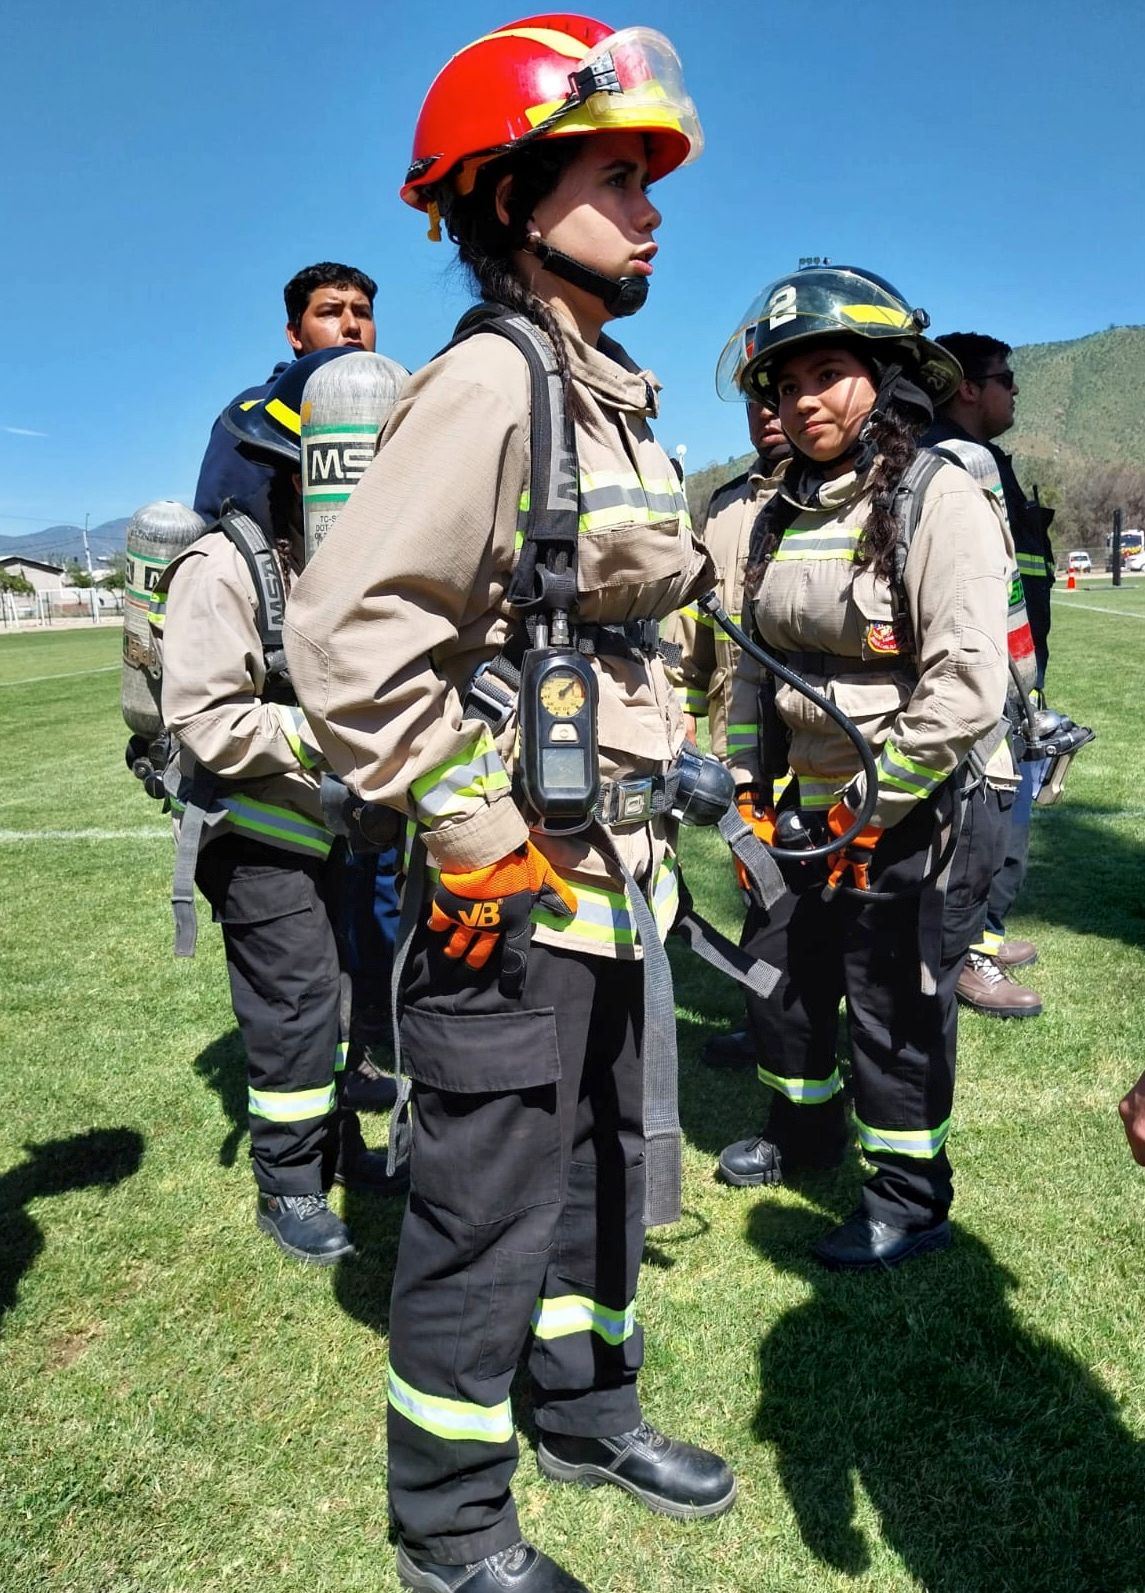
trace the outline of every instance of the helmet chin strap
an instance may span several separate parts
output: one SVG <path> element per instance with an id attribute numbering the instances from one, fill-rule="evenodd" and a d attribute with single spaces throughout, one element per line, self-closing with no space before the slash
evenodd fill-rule
<path id="1" fill-rule="evenodd" d="M 610 315 L 618 318 L 630 316 L 642 308 L 647 298 L 649 285 L 648 278 L 641 276 L 624 276 L 614 279 L 589 267 L 571 256 L 550 246 L 537 234 L 529 233 L 527 244 L 544 269 L 601 300 Z"/>

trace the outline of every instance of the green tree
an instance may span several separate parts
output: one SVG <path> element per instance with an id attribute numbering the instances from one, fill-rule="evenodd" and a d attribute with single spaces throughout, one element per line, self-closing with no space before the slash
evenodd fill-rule
<path id="1" fill-rule="evenodd" d="M 19 595 L 32 595 L 36 588 L 21 574 L 5 570 L 0 570 L 0 590 Z"/>
<path id="2" fill-rule="evenodd" d="M 73 588 L 88 589 L 95 585 L 94 576 L 73 559 L 66 567 L 64 573 L 65 584 Z"/>

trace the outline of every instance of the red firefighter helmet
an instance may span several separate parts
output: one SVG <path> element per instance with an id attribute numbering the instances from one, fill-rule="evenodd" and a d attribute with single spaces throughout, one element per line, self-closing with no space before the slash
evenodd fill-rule
<path id="1" fill-rule="evenodd" d="M 424 101 L 415 130 L 411 163 L 400 197 L 412 206 L 425 211 L 451 193 L 468 194 L 480 165 L 528 140 L 614 130 L 640 131 L 648 136 L 649 175 L 652 182 L 698 156 L 704 143 L 695 107 L 685 88 L 679 58 L 667 38 L 648 28 L 631 28 L 616 32 L 601 22 L 573 14 L 546 14 L 511 23 L 474 41 L 451 58 L 435 78 Z"/>

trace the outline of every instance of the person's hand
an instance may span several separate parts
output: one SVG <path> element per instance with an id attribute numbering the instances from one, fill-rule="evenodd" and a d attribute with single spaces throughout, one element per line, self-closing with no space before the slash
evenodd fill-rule
<path id="1" fill-rule="evenodd" d="M 683 718 L 686 740 L 693 745 L 697 745 L 697 721 L 696 716 L 687 712 L 683 712 Z"/>
<path id="2" fill-rule="evenodd" d="M 1145 1071 L 1119 1104 L 1119 1110 L 1133 1157 L 1138 1164 L 1145 1166 Z"/>
<path id="3" fill-rule="evenodd" d="M 854 889 L 869 890 L 869 873 L 871 857 L 883 833 L 882 829 L 868 824 L 843 848 L 828 855 L 828 878 L 824 893 L 833 894 L 845 881 L 847 873 L 851 872 Z M 829 832 L 836 837 L 844 835 L 855 824 L 856 814 L 844 801 L 839 801 L 828 811 L 827 820 Z"/>
<path id="4" fill-rule="evenodd" d="M 493 864 L 467 872 L 442 871 L 434 891 L 428 927 L 449 937 L 444 948 L 446 957 L 464 960 L 470 968 L 479 969 L 485 966 L 497 944 L 502 944 L 501 989 L 505 995 L 519 995 L 523 987 L 529 942 L 532 936 L 531 911 L 536 903 L 555 916 L 570 918 L 576 913 L 576 896 L 570 886 L 554 872 L 545 856 L 529 842 Z"/>

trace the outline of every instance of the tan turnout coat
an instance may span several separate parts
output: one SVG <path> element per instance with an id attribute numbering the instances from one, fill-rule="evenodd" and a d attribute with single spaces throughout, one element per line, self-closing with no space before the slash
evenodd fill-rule
<path id="1" fill-rule="evenodd" d="M 294 687 L 333 768 L 360 796 L 401 810 L 421 823 L 431 866 L 461 872 L 487 865 L 521 845 L 530 833 L 512 791 L 517 717 L 495 739 L 480 721 L 463 717 L 462 697 L 478 665 L 498 654 L 511 629 L 506 601 L 529 484 L 530 383 L 527 364 L 515 348 L 497 335 L 478 335 L 451 349 L 412 377 L 383 434 L 380 451 L 293 592 L 285 632 Z M 656 412 L 657 383 L 607 340 L 595 350 L 570 331 L 567 339 L 573 382 L 586 415 L 576 426 L 581 508 L 578 548 L 579 620 L 601 624 L 667 615 L 711 584 L 709 560 L 692 536 L 684 496 L 648 424 Z M 660 658 L 595 658 L 600 697 L 598 725 L 602 777 L 617 781 L 663 771 L 684 738 L 681 714 Z M 639 955 L 620 879 L 590 838 L 532 837 L 578 894 L 578 913 L 568 926 L 536 913 L 538 939 L 608 956 Z M 670 823 L 656 820 L 613 827 L 614 842 L 666 927 L 677 909 Z"/>

